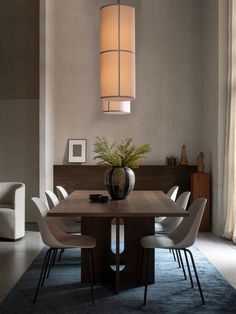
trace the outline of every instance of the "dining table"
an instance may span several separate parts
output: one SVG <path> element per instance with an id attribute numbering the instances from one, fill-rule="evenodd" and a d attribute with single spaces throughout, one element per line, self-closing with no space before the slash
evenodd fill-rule
<path id="1" fill-rule="evenodd" d="M 186 211 L 161 191 L 146 191 L 134 190 L 125 199 L 119 200 L 110 200 L 104 203 L 89 201 L 89 195 L 94 193 L 98 194 L 108 195 L 107 191 L 75 190 L 66 198 L 48 212 L 48 216 L 53 217 L 76 218 L 81 216 L 81 234 L 93 236 L 96 240 L 96 246 L 93 253 L 94 258 L 95 274 L 96 282 L 111 284 L 114 288 L 115 292 L 118 292 L 121 284 L 125 284 L 140 285 L 140 276 L 142 268 L 142 249 L 140 243 L 142 237 L 155 234 L 155 217 L 188 217 L 188 212 Z M 86 252 L 82 248 L 81 257 L 81 282 L 88 282 L 90 279 L 88 265 L 86 258 Z M 148 283 L 154 283 L 155 273 L 154 265 L 155 267 L 154 250 L 151 251 L 148 275 Z M 115 243 L 113 243 L 111 234 L 115 224 Z M 120 228 L 121 224 L 124 229 L 124 235 L 121 239 Z M 121 253 L 121 240 L 123 249 Z M 111 248 L 115 246 L 115 251 Z"/>

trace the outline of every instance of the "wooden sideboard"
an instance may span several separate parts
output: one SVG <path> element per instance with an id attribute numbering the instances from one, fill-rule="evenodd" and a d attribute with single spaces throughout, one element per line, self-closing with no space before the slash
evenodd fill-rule
<path id="1" fill-rule="evenodd" d="M 185 191 L 191 191 L 191 200 L 201 197 L 206 197 L 208 201 L 204 214 L 200 228 L 200 231 L 210 231 L 210 175 L 205 173 L 197 173 L 197 166 L 172 166 L 148 165 L 146 166 L 141 166 L 137 169 L 134 170 L 135 174 L 135 190 L 160 190 L 166 193 L 172 186 L 179 185 L 179 190 L 178 195 Z M 102 190 L 105 188 L 104 183 L 104 173 L 106 168 L 96 165 L 54 165 L 54 190 L 56 185 L 61 185 L 70 193 L 75 190 Z"/>
<path id="2" fill-rule="evenodd" d="M 141 166 L 137 169 L 134 170 L 135 174 L 135 190 L 160 190 L 166 193 L 171 187 L 177 185 L 180 187 L 179 194 L 185 191 L 190 191 L 191 187 L 191 173 L 196 172 L 197 166 L 172 166 L 148 165 L 146 166 Z M 101 166 L 95 165 L 54 165 L 54 190 L 56 185 L 61 185 L 70 193 L 75 190 L 101 190 L 105 188 L 104 183 L 104 173 L 106 168 Z"/>
<path id="3" fill-rule="evenodd" d="M 210 210 L 211 206 L 210 191 L 210 175 L 211 174 L 207 173 L 196 172 L 191 174 L 191 201 L 192 201 L 198 198 L 202 198 L 202 197 L 207 199 L 207 203 L 204 212 L 202 220 L 200 227 L 200 231 L 210 231 Z"/>

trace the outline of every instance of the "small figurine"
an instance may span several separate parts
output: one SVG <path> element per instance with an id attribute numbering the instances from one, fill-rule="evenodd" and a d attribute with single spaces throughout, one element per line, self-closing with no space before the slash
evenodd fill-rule
<path id="1" fill-rule="evenodd" d="M 197 157 L 197 172 L 204 172 L 205 167 L 203 159 L 204 159 L 204 155 L 203 152 L 200 152 L 198 156 Z"/>
<path id="2" fill-rule="evenodd" d="M 184 144 L 182 147 L 182 154 L 180 160 L 179 165 L 183 165 L 181 166 L 187 165 L 189 164 L 187 158 L 186 151 L 186 147 Z"/>

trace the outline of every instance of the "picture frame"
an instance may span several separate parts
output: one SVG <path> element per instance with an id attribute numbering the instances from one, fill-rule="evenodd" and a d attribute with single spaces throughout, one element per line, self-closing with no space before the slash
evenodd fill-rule
<path id="1" fill-rule="evenodd" d="M 85 163 L 86 161 L 86 151 L 87 143 L 86 139 L 69 139 L 69 146 L 68 161 L 70 162 Z"/>

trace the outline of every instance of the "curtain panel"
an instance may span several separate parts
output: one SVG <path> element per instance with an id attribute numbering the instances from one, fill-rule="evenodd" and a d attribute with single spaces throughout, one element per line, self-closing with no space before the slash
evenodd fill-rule
<path id="1" fill-rule="evenodd" d="M 224 194 L 224 203 L 226 210 L 227 215 L 226 218 L 226 223 L 224 233 L 224 237 L 229 239 L 236 243 L 236 0 L 230 0 L 229 3 L 229 19 L 228 30 L 229 34 L 228 59 L 228 89 L 226 121 L 226 130 L 225 149 Z"/>

